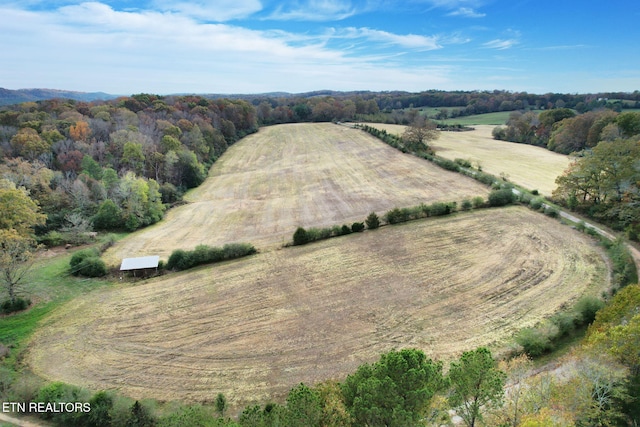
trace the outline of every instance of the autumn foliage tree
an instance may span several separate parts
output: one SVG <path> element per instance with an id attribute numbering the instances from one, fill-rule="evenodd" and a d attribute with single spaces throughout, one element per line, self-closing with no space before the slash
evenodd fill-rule
<path id="1" fill-rule="evenodd" d="M 428 150 L 428 142 L 435 140 L 439 137 L 439 132 L 436 127 L 436 124 L 425 117 L 419 114 L 408 127 L 402 136 L 402 140 L 406 148 L 411 151 L 418 152 L 423 152 Z"/>
<path id="2" fill-rule="evenodd" d="M 4 179 L 0 181 L 0 280 L 7 294 L 10 306 L 15 307 L 18 300 L 19 287 L 24 284 L 26 276 L 30 269 L 36 247 L 36 243 L 33 237 L 33 226 L 44 224 L 45 216 L 40 213 L 37 204 L 31 200 L 25 190 L 16 188 L 14 184 Z"/>

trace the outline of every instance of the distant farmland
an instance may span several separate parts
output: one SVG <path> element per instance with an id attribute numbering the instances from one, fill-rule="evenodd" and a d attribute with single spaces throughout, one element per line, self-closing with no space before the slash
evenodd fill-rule
<path id="1" fill-rule="evenodd" d="M 565 171 L 571 162 L 571 157 L 550 151 L 540 147 L 503 141 L 493 140 L 491 133 L 495 126 L 483 125 L 474 125 L 475 130 L 468 132 L 441 132 L 439 139 L 431 144 L 437 155 L 453 160 L 457 158 L 470 160 L 474 166 L 481 165 L 483 170 L 496 176 L 505 175 L 510 181 L 529 189 L 537 189 L 544 195 L 549 196 L 556 187 L 555 179 Z M 401 135 L 407 126 L 371 123 L 367 124 L 388 132 Z"/>
<path id="2" fill-rule="evenodd" d="M 206 182 L 186 196 L 189 204 L 171 210 L 162 222 L 125 238 L 104 256 L 109 264 L 117 266 L 123 257 L 157 255 L 166 259 L 174 248 L 192 249 L 199 244 L 220 245 L 230 242 L 249 241 L 260 249 L 277 246 L 289 241 L 297 226 L 312 227 L 329 226 L 363 220 L 372 210 L 382 214 L 389 209 L 439 201 L 457 201 L 476 196 L 486 197 L 489 189 L 473 180 L 445 170 L 409 155 L 401 153 L 362 131 L 327 123 L 317 124 L 296 124 L 267 127 L 233 145 L 214 165 Z"/>
<path id="3" fill-rule="evenodd" d="M 599 294 L 608 284 L 608 269 L 601 250 L 588 237 L 545 216 L 519 206 L 469 212 L 386 227 L 298 247 L 270 251 L 247 258 L 139 283 L 98 290 L 69 302 L 50 317 L 33 337 L 26 361 L 35 372 L 46 378 L 85 386 L 95 390 L 115 388 L 130 396 L 203 401 L 222 391 L 235 409 L 249 403 L 278 399 L 300 381 L 310 384 L 332 378 L 341 379 L 362 363 L 374 361 L 382 352 L 395 348 L 416 347 L 444 360 L 483 344 L 499 350 L 520 327 L 530 326 L 586 293 Z"/>

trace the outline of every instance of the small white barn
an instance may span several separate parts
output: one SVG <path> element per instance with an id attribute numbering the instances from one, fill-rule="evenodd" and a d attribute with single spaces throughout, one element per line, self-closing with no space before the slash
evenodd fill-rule
<path id="1" fill-rule="evenodd" d="M 145 275 L 148 271 L 153 269 L 157 270 L 159 263 L 159 256 L 148 256 L 144 257 L 128 258 L 123 259 L 121 264 L 120 271 L 132 271 L 135 277 L 137 271 L 141 271 Z"/>

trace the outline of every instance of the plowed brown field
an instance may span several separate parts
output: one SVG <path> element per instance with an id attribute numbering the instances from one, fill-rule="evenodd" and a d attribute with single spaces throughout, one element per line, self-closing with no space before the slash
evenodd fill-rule
<path id="1" fill-rule="evenodd" d="M 394 348 L 417 347 L 442 360 L 482 344 L 500 348 L 517 329 L 531 325 L 585 293 L 599 293 L 608 283 L 608 271 L 601 249 L 585 236 L 549 218 L 518 206 L 464 213 L 368 231 L 303 246 L 269 251 L 247 258 L 143 282 L 133 286 L 124 284 L 77 298 L 56 311 L 34 335 L 25 361 L 42 377 L 99 389 L 117 389 L 136 398 L 151 397 L 162 399 L 209 400 L 222 391 L 235 409 L 251 402 L 278 398 L 301 381 L 310 384 L 331 378 L 343 378 L 360 364 L 378 359 L 380 353 Z"/>
<path id="2" fill-rule="evenodd" d="M 289 241 L 298 226 L 310 227 L 329 226 L 363 220 L 372 210 L 382 214 L 389 209 L 439 201 L 459 201 L 465 198 L 488 195 L 487 188 L 468 178 L 442 169 L 427 162 L 399 152 L 362 131 L 327 123 L 315 124 L 296 124 L 267 127 L 235 144 L 214 164 L 206 181 L 186 196 L 188 204 L 171 210 L 162 222 L 128 236 L 105 254 L 105 261 L 111 265 L 119 265 L 122 258 L 157 254 L 166 259 L 173 249 L 192 249 L 199 244 L 218 245 L 231 242 L 248 241 L 260 249 L 277 246 Z"/>

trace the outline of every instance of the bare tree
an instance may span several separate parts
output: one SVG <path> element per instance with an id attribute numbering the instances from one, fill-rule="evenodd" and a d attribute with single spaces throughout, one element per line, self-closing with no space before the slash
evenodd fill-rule
<path id="1" fill-rule="evenodd" d="M 414 120 L 410 126 L 408 126 L 402 137 L 404 143 L 406 148 L 415 152 L 428 151 L 428 141 L 436 140 L 439 136 L 439 131 L 438 131 L 435 123 L 427 119 L 426 117 L 418 115 Z"/>

